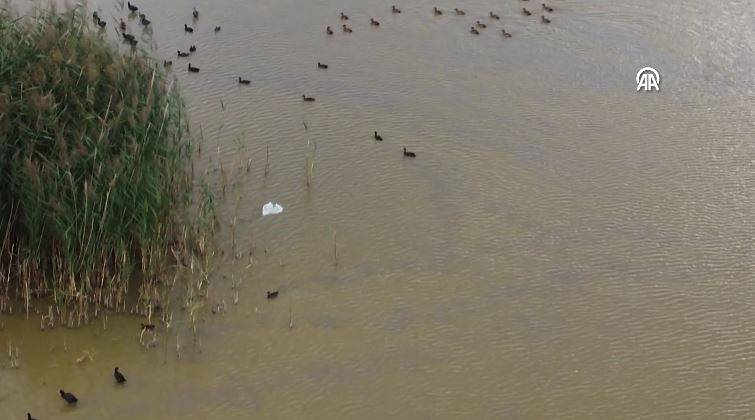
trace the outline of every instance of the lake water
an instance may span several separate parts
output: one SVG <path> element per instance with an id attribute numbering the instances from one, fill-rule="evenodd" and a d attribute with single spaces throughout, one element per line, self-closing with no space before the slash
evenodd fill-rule
<path id="1" fill-rule="evenodd" d="M 186 98 L 195 139 L 202 141 L 196 164 L 219 193 L 221 161 L 231 183 L 219 207 L 221 224 L 208 304 L 199 314 L 195 340 L 184 313 L 177 313 L 170 330 L 159 324 L 155 348 L 139 344 L 139 318 L 111 315 L 81 329 L 40 331 L 40 315 L 0 315 L 0 351 L 18 347 L 20 367 L 12 370 L 6 357 L 0 358 L 0 418 L 23 418 L 27 411 L 42 419 L 409 418 L 742 418 L 755 416 L 755 73 L 755 3 L 751 1 L 552 0 L 553 13 L 543 12 L 538 1 L 405 2 L 401 14 L 391 14 L 390 3 L 373 0 L 200 0 L 139 3 L 153 22 L 151 37 L 131 19 L 128 28 L 173 64 L 173 72 Z M 661 92 L 636 92 L 635 73 L 647 65 L 661 73 Z M 117 4 L 100 3 L 111 38 L 123 12 Z M 312 183 L 306 187 L 307 142 L 316 146 Z M 261 206 L 271 200 L 285 207 L 281 215 L 260 217 Z M 73 392 L 81 399 L 77 408 L 64 407 L 58 388 Z M 129 380 L 125 388 L 115 386 L 110 372 L 118 365 Z M 351 35 L 340 31 L 339 11 L 350 16 Z M 235 214 L 238 259 L 233 256 L 230 222 Z M 189 60 L 174 57 L 193 43 L 199 49 Z M 476 19 L 489 25 L 476 37 L 468 31 Z M 224 301 L 228 309 L 214 316 L 210 306 Z M 418 154 L 416 160 L 402 157 L 402 146 Z M 79 365 L 75 361 L 87 350 L 94 358 Z M 281 296 L 268 302 L 264 292 L 276 289 Z M 197 75 L 186 72 L 188 62 L 202 69 Z M 465 9 L 466 17 L 449 13 L 455 6 Z M 250 86 L 237 85 L 238 75 L 251 80 Z M 184 34 L 183 23 L 196 27 L 192 35 Z M 192 6 L 199 8 L 200 18 L 192 23 Z M 302 102 L 301 94 L 315 96 L 315 103 Z M 502 16 L 499 22 L 486 17 L 491 10 Z M 551 24 L 540 23 L 540 14 L 551 16 Z M 447 12 L 433 16 L 434 5 Z M 376 129 L 385 141 L 372 140 Z M 514 35 L 503 39 L 500 27 Z M 318 60 L 331 67 L 318 71 Z M 370 16 L 382 24 L 371 28 Z"/>

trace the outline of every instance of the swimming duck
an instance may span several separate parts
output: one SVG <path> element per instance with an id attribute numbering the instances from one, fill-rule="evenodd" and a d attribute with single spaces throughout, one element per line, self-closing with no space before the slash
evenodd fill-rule
<path id="1" fill-rule="evenodd" d="M 457 8 L 454 8 L 454 11 L 456 15 L 464 15 L 466 14 L 465 11 L 462 10 Z"/>
<path id="2" fill-rule="evenodd" d="M 125 40 L 129 42 L 136 40 L 134 39 L 136 38 L 132 35 L 127 33 L 123 33 L 122 35 Z"/>
<path id="3" fill-rule="evenodd" d="M 444 13 L 436 7 L 435 6 L 433 10 L 435 16 L 436 15 L 441 15 Z"/>
<path id="4" fill-rule="evenodd" d="M 190 55 L 190 53 L 181 52 L 179 49 L 177 52 L 178 57 L 182 58 L 189 57 Z"/>
<path id="5" fill-rule="evenodd" d="M 71 393 L 65 392 L 61 389 L 59 392 L 62 398 L 70 405 L 76 404 L 78 400 L 75 395 Z"/>
<path id="6" fill-rule="evenodd" d="M 315 100 L 315 98 L 313 97 L 309 97 L 305 95 L 302 95 L 302 97 L 303 101 L 308 102 L 314 102 Z"/>
<path id="7" fill-rule="evenodd" d="M 382 135 L 381 137 L 377 132 L 376 130 L 374 133 L 374 139 L 377 141 L 383 141 Z"/>
<path id="8" fill-rule="evenodd" d="M 173 63 L 171 62 L 173 61 L 164 60 L 164 67 L 171 67 Z"/>
<path id="9" fill-rule="evenodd" d="M 214 32 L 218 33 L 217 32 L 221 31 L 221 26 L 215 26 L 214 31 Z"/>
<path id="10" fill-rule="evenodd" d="M 347 20 L 350 18 L 342 12 L 340 12 L 340 19 L 343 20 Z"/>
<path id="11" fill-rule="evenodd" d="M 417 157 L 415 156 L 417 155 L 413 152 L 407 151 L 406 147 L 405 146 L 403 149 L 403 156 L 413 158 Z"/>
<path id="12" fill-rule="evenodd" d="M 195 8 L 193 8 L 192 14 L 194 19 L 197 19 L 199 15 L 199 13 L 197 9 Z"/>
<path id="13" fill-rule="evenodd" d="M 97 24 L 100 28 L 105 28 L 107 23 L 107 22 L 103 20 L 99 20 L 98 19 Z"/>
<path id="14" fill-rule="evenodd" d="M 127 6 L 130 11 L 132 12 L 136 12 L 138 9 L 138 7 L 137 6 L 132 4 L 129 2 L 127 2 Z"/>
<path id="15" fill-rule="evenodd" d="M 92 13 L 93 21 L 95 21 L 96 22 L 100 20 L 99 16 L 97 11 L 95 11 Z"/>
<path id="16" fill-rule="evenodd" d="M 351 28 L 348 27 L 344 24 L 343 26 L 342 24 L 342 28 L 343 32 L 347 33 L 351 33 L 353 32 Z"/>
<path id="17" fill-rule="evenodd" d="M 551 23 L 551 20 L 545 17 L 546 16 L 541 16 L 541 19 L 542 23 L 547 24 Z"/>
<path id="18" fill-rule="evenodd" d="M 504 29 L 501 30 L 504 37 L 509 38 L 513 36 Z"/>
<path id="19" fill-rule="evenodd" d="M 147 19 L 146 15 L 144 14 L 140 14 L 140 21 L 142 25 L 146 26 L 150 25 L 151 21 Z"/>
<path id="20" fill-rule="evenodd" d="M 196 52 L 196 47 L 195 45 L 191 45 L 189 49 L 189 50 L 191 53 Z"/>
<path id="21" fill-rule="evenodd" d="M 526 16 L 530 16 L 531 14 L 532 13 L 525 8 L 522 8 L 522 13 Z"/>
<path id="22" fill-rule="evenodd" d="M 190 62 L 188 65 L 188 71 L 191 72 L 197 73 L 201 70 L 197 67 L 193 67 Z"/>
<path id="23" fill-rule="evenodd" d="M 553 8 L 548 6 L 544 3 L 542 5 L 543 9 L 547 11 L 548 12 L 553 12 Z"/>
<path id="24" fill-rule="evenodd" d="M 124 375 L 120 372 L 118 367 L 115 367 L 114 370 L 113 375 L 117 383 L 122 384 L 126 382 L 126 379 Z"/>
<path id="25" fill-rule="evenodd" d="M 486 25 L 482 23 L 479 20 L 475 22 L 475 24 L 478 28 L 482 28 L 482 29 L 486 28 Z"/>
<path id="26" fill-rule="evenodd" d="M 152 331 L 155 329 L 155 325 L 153 324 L 147 324 L 141 323 L 141 329 L 144 330 Z"/>
<path id="27" fill-rule="evenodd" d="M 318 62 L 317 65 L 318 68 L 321 69 L 328 69 L 328 66 L 329 65 Z"/>
<path id="28" fill-rule="evenodd" d="M 120 26 L 121 30 L 125 31 L 127 28 L 126 24 L 121 18 L 120 21 Z"/>
<path id="29" fill-rule="evenodd" d="M 189 33 L 193 33 L 194 30 L 186 24 L 184 24 L 184 28 L 185 32 Z"/>
<path id="30" fill-rule="evenodd" d="M 267 299 L 274 299 L 278 297 L 279 292 L 277 290 L 275 291 L 267 291 Z"/>
<path id="31" fill-rule="evenodd" d="M 472 26 L 470 32 L 475 35 L 479 35 L 479 31 L 473 26 L 473 28 Z"/>
<path id="32" fill-rule="evenodd" d="M 330 26 L 327 26 L 326 29 L 326 33 L 329 35 L 333 35 L 333 32 Z"/>
<path id="33" fill-rule="evenodd" d="M 496 14 L 492 13 L 494 12 L 489 12 L 490 19 L 491 18 L 496 20 L 500 20 L 500 16 Z"/>
<path id="34" fill-rule="evenodd" d="M 238 80 L 239 84 L 249 85 L 250 84 L 250 80 L 244 79 L 242 79 L 239 75 Z"/>
<path id="35" fill-rule="evenodd" d="M 370 18 L 370 24 L 373 26 L 379 26 L 380 24 L 380 23 L 372 18 Z"/>
<path id="36" fill-rule="evenodd" d="M 392 13 L 401 13 L 401 10 L 399 9 L 394 5 L 392 6 L 391 7 Z"/>

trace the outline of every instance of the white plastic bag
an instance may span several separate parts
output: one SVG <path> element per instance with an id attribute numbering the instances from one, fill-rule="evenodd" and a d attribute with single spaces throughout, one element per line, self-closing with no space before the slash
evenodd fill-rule
<path id="1" fill-rule="evenodd" d="M 262 206 L 262 216 L 272 215 L 279 214 L 283 212 L 283 207 L 280 205 L 276 203 L 269 202 Z"/>

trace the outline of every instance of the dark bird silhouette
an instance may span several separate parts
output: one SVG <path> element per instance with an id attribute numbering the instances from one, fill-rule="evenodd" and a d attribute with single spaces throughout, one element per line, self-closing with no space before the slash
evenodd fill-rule
<path id="1" fill-rule="evenodd" d="M 495 20 L 500 20 L 500 16 L 496 14 L 492 13 L 494 12 L 489 12 L 490 19 L 491 18 Z"/>
<path id="2" fill-rule="evenodd" d="M 155 329 L 155 325 L 153 324 L 147 324 L 141 323 L 141 329 L 143 330 L 147 330 L 152 331 Z"/>
<path id="3" fill-rule="evenodd" d="M 347 20 L 350 18 L 342 12 L 340 12 L 340 19 L 343 20 Z"/>
<path id="4" fill-rule="evenodd" d="M 267 291 L 267 299 L 274 299 L 278 297 L 279 292 L 277 290 L 275 291 Z"/>
<path id="5" fill-rule="evenodd" d="M 315 98 L 313 97 L 309 97 L 305 95 L 302 95 L 302 97 L 303 101 L 308 102 L 314 102 L 315 100 Z"/>
<path id="6" fill-rule="evenodd" d="M 185 32 L 189 33 L 193 33 L 194 29 L 190 27 L 186 24 L 184 24 L 184 28 Z"/>
<path id="7" fill-rule="evenodd" d="M 401 13 L 401 10 L 394 5 L 392 6 L 391 7 L 392 13 Z"/>
<path id="8" fill-rule="evenodd" d="M 103 20 L 99 19 L 98 18 L 97 25 L 101 28 L 105 28 L 107 24 L 107 22 Z"/>
<path id="9" fill-rule="evenodd" d="M 502 31 L 502 35 L 507 38 L 509 38 L 513 36 L 504 29 L 500 30 Z"/>
<path id="10" fill-rule="evenodd" d="M 127 33 L 123 33 L 123 35 L 122 35 L 125 40 L 131 42 L 131 41 L 136 39 L 135 38 L 133 35 Z"/>
<path id="11" fill-rule="evenodd" d="M 328 69 L 328 66 L 329 65 L 318 62 L 317 65 L 318 68 L 321 69 Z"/>
<path id="12" fill-rule="evenodd" d="M 433 11 L 434 15 L 441 15 L 444 13 L 436 7 L 434 7 Z"/>
<path id="13" fill-rule="evenodd" d="M 553 12 L 553 8 L 548 6 L 544 3 L 542 5 L 543 9 L 547 11 L 548 12 Z"/>
<path id="14" fill-rule="evenodd" d="M 190 62 L 188 65 L 188 71 L 190 72 L 197 73 L 201 70 L 197 67 L 193 67 Z"/>
<path id="15" fill-rule="evenodd" d="M 483 28 L 483 29 L 487 27 L 486 25 L 482 23 L 479 20 L 475 22 L 475 25 L 479 28 Z"/>
<path id="16" fill-rule="evenodd" d="M 351 33 L 353 32 L 351 28 L 347 27 L 344 23 L 342 26 L 342 28 L 343 32 L 347 33 Z"/>
<path id="17" fill-rule="evenodd" d="M 217 32 L 221 31 L 221 26 L 215 26 L 214 31 L 214 32 L 218 33 Z"/>
<path id="18" fill-rule="evenodd" d="M 191 53 L 196 52 L 196 47 L 195 45 L 191 45 L 189 49 L 189 50 Z"/>
<path id="19" fill-rule="evenodd" d="M 126 379 L 124 375 L 120 372 L 118 367 L 115 367 L 114 370 L 113 375 L 117 383 L 122 384 L 126 382 Z"/>
<path id="20" fill-rule="evenodd" d="M 194 19 L 197 19 L 199 15 L 199 13 L 197 9 L 195 8 L 193 8 L 192 14 Z"/>
<path id="21" fill-rule="evenodd" d="M 146 15 L 144 14 L 140 14 L 140 21 L 142 25 L 146 26 L 150 25 L 151 21 L 147 19 Z"/>
<path id="22" fill-rule="evenodd" d="M 462 10 L 457 8 L 454 8 L 454 11 L 456 15 L 464 15 L 466 14 L 465 11 Z"/>
<path id="23" fill-rule="evenodd" d="M 127 2 L 127 6 L 130 11 L 132 12 L 136 12 L 138 9 L 138 7 L 137 6 L 132 4 L 129 2 Z"/>
<path id="24" fill-rule="evenodd" d="M 61 389 L 59 392 L 61 397 L 62 398 L 70 405 L 76 404 L 78 400 L 76 396 L 71 393 L 67 392 L 65 392 Z"/>
<path id="25" fill-rule="evenodd" d="M 185 52 L 181 52 L 179 49 L 177 52 L 178 57 L 184 58 L 185 57 L 189 57 L 190 55 L 190 53 Z"/>
<path id="26" fill-rule="evenodd" d="M 546 16 L 541 16 L 541 19 L 542 23 L 547 24 L 551 23 L 551 20 L 545 17 Z"/>
<path id="27" fill-rule="evenodd" d="M 92 14 L 93 21 L 96 23 L 100 20 L 99 16 L 97 11 L 94 11 Z"/>
<path id="28" fill-rule="evenodd" d="M 380 24 L 380 23 L 372 18 L 370 18 L 370 24 L 373 26 L 379 26 Z"/>
<path id="29" fill-rule="evenodd" d="M 27 420 L 39 420 L 37 419 L 32 417 L 30 413 L 27 413 Z"/>
<path id="30" fill-rule="evenodd" d="M 239 75 L 238 80 L 239 84 L 249 85 L 250 84 L 250 80 L 244 79 L 242 79 Z"/>
<path id="31" fill-rule="evenodd" d="M 531 14 L 531 12 L 525 8 L 522 8 L 522 13 L 526 16 L 530 16 Z"/>
<path id="32" fill-rule="evenodd" d="M 377 132 L 376 130 L 374 133 L 374 139 L 377 141 L 383 141 L 382 135 L 381 137 Z"/>
<path id="33" fill-rule="evenodd" d="M 475 35 L 479 35 L 479 31 L 473 26 L 472 25 L 470 32 Z"/>
<path id="34" fill-rule="evenodd" d="M 407 151 L 406 147 L 404 147 L 403 150 L 403 156 L 411 158 L 416 158 L 416 154 L 413 152 Z"/>
<path id="35" fill-rule="evenodd" d="M 326 33 L 329 35 L 333 35 L 333 32 L 330 26 L 327 26 L 326 29 Z"/>
<path id="36" fill-rule="evenodd" d="M 133 47 L 135 47 L 137 45 L 138 41 L 136 39 L 132 38 L 128 40 L 129 44 Z"/>

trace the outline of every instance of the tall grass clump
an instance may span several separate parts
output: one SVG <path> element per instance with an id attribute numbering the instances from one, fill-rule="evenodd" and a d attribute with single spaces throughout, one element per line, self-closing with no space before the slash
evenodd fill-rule
<path id="1" fill-rule="evenodd" d="M 192 180 L 188 169 L 191 151 L 182 101 L 155 61 L 142 52 L 123 53 L 94 28 L 85 8 L 75 7 L 62 10 L 48 9 L 20 19 L 0 10 L 0 311 L 7 309 L 13 300 L 21 300 L 29 311 L 29 300 L 36 296 L 49 296 L 62 317 L 75 312 L 79 318 L 102 307 L 120 308 L 130 282 L 153 286 L 171 265 L 177 248 L 198 248 L 190 243 L 196 237 L 213 205 L 205 200 L 192 211 Z"/>

